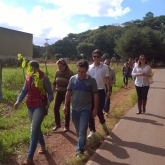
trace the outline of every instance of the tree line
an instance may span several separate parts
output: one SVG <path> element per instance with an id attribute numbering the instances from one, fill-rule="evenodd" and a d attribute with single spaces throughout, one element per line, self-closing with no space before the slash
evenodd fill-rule
<path id="1" fill-rule="evenodd" d="M 91 54 L 94 49 L 99 48 L 104 53 L 103 58 L 107 58 L 111 59 L 113 56 L 117 59 L 121 59 L 126 60 L 129 58 L 135 59 L 141 54 L 145 54 L 148 60 L 155 63 L 160 62 L 165 63 L 165 15 L 158 16 L 154 16 L 153 12 L 149 12 L 141 19 L 134 20 L 121 24 L 100 26 L 99 28 L 94 30 L 90 30 L 77 34 L 71 33 L 67 35 L 67 36 L 51 45 L 48 46 L 48 52 L 54 55 L 55 59 L 62 58 L 70 58 L 71 60 L 84 58 L 90 61 L 91 57 Z M 35 45 L 34 45 L 34 52 L 33 57 L 37 57 L 40 47 Z"/>

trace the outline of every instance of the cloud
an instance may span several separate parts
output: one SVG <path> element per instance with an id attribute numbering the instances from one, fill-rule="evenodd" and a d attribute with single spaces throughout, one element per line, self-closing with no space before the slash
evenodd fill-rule
<path id="1" fill-rule="evenodd" d="M 80 0 L 82 1 L 74 0 L 40 0 L 43 2 L 47 3 L 51 3 L 58 7 L 59 12 L 62 13 L 63 13 L 64 18 L 65 16 L 69 16 L 68 17 L 76 14 L 79 15 L 88 15 L 92 17 L 108 16 L 109 17 L 118 17 L 123 15 L 129 12 L 131 8 L 127 7 L 123 9 L 121 5 L 121 2 L 122 4 L 123 0 Z"/>
<path id="2" fill-rule="evenodd" d="M 141 0 L 142 3 L 149 1 L 150 0 Z"/>
<path id="3" fill-rule="evenodd" d="M 89 23 L 81 23 L 77 24 L 78 29 L 81 31 L 83 31 L 88 30 L 89 26 Z"/>
<path id="4" fill-rule="evenodd" d="M 39 5 L 35 6 L 30 10 L 28 10 L 21 6 L 19 7 L 7 4 L 5 2 L 0 1 L 0 11 L 4 14 L 0 14 L 0 26 L 5 25 L 5 27 L 15 27 L 12 29 L 22 31 L 34 34 L 34 43 L 36 44 L 45 42 L 45 38 L 50 38 L 49 43 L 54 43 L 58 39 L 65 37 L 67 34 L 76 32 L 78 33 L 88 29 L 90 29 L 90 25 L 92 28 L 92 24 L 87 23 L 82 20 L 85 16 L 96 17 L 114 17 L 114 18 L 122 16 L 130 11 L 130 7 L 122 8 L 121 4 L 123 0 L 66 0 L 38 0 L 40 1 Z M 78 16 L 79 19 L 74 22 L 72 20 L 74 15 Z M 51 4 L 51 8 L 47 8 L 44 6 L 50 6 Z M 71 25 L 71 22 L 75 23 Z"/>

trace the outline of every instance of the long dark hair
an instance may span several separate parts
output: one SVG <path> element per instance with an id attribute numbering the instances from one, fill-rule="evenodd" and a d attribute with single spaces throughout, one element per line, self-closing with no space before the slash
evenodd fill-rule
<path id="1" fill-rule="evenodd" d="M 140 68 L 141 66 L 141 60 L 142 58 L 145 59 L 145 64 L 147 64 L 147 60 L 145 56 L 143 55 L 145 54 L 143 54 L 139 56 L 138 65 Z"/>

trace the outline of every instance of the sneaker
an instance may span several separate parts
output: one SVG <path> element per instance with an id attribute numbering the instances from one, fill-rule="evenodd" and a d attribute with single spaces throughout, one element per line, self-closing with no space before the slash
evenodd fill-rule
<path id="1" fill-rule="evenodd" d="M 88 138 L 92 137 L 92 136 L 94 133 L 94 131 L 90 131 L 89 135 L 87 136 Z"/>
<path id="2" fill-rule="evenodd" d="M 46 150 L 45 147 L 46 146 L 41 146 L 38 151 L 39 154 L 44 154 L 45 150 Z"/>
<path id="3" fill-rule="evenodd" d="M 81 159 L 83 157 L 84 153 L 83 151 L 77 150 L 76 153 L 76 157 Z"/>
<path id="4" fill-rule="evenodd" d="M 63 130 L 63 132 L 65 132 L 69 131 L 69 129 L 65 127 Z"/>
<path id="5" fill-rule="evenodd" d="M 106 123 L 104 123 L 103 125 L 102 123 L 102 128 L 104 132 L 108 135 L 109 133 L 109 131 L 106 125 Z"/>
<path id="6" fill-rule="evenodd" d="M 61 128 L 61 126 L 56 126 L 51 130 L 54 131 L 55 131 L 59 128 Z"/>
<path id="7" fill-rule="evenodd" d="M 29 158 L 27 158 L 20 164 L 23 165 L 34 165 L 33 159 Z"/>
<path id="8" fill-rule="evenodd" d="M 104 114 L 107 118 L 108 117 L 108 113 L 106 112 L 104 112 Z"/>

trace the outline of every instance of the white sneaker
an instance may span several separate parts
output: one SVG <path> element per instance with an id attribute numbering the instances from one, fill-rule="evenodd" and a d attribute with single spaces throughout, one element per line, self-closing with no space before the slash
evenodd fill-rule
<path id="1" fill-rule="evenodd" d="M 94 133 L 94 131 L 90 131 L 89 135 L 87 137 L 89 138 L 90 136 L 91 138 Z"/>

